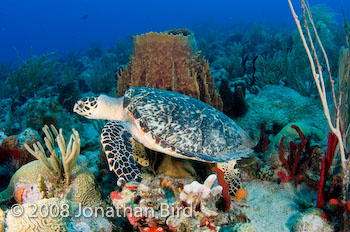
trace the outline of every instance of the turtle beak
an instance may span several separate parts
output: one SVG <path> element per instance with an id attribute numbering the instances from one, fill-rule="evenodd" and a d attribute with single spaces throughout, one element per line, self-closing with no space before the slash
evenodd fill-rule
<path id="1" fill-rule="evenodd" d="M 73 108 L 73 112 L 77 113 L 78 104 L 76 102 Z"/>
<path id="2" fill-rule="evenodd" d="M 73 112 L 78 113 L 76 114 L 82 115 L 83 103 L 80 101 L 79 101 L 76 103 L 75 104 L 73 108 Z"/>

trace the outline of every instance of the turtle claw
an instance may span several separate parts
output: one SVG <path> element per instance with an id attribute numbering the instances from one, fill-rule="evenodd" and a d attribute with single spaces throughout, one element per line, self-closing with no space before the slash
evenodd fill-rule
<path id="1" fill-rule="evenodd" d="M 127 183 L 125 179 L 122 177 L 120 178 L 118 178 L 117 182 L 117 186 L 122 187 Z"/>
<path id="2" fill-rule="evenodd" d="M 136 179 L 137 182 L 141 182 L 142 181 L 142 177 L 140 176 L 139 175 Z"/>
<path id="3" fill-rule="evenodd" d="M 119 177 L 117 181 L 117 186 L 122 187 L 126 185 L 128 183 L 134 182 L 136 186 L 137 185 L 142 181 L 142 179 L 141 175 L 137 175 L 134 179 L 125 179 L 125 177 Z"/>

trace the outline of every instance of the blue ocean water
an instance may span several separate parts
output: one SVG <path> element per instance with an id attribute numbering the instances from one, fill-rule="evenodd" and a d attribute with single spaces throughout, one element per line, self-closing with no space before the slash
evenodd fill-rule
<path id="1" fill-rule="evenodd" d="M 5 62 L 15 59 L 16 55 L 14 48 L 18 51 L 19 55 L 24 58 L 28 57 L 31 49 L 34 55 L 53 51 L 63 55 L 72 50 L 74 51 L 85 50 L 92 41 L 101 41 L 104 47 L 112 47 L 116 40 L 122 40 L 126 37 L 151 31 L 157 32 L 177 28 L 190 27 L 196 24 L 202 23 L 210 25 L 209 23 L 225 24 L 230 23 L 236 24 L 243 23 L 262 23 L 284 27 L 294 27 L 294 22 L 287 1 L 279 0 L 262 1 L 258 0 L 247 1 L 243 0 L 221 0 L 215 1 L 205 0 L 201 1 L 189 0 L 167 1 L 155 0 L 145 1 L 139 0 L 131 1 L 109 0 L 100 1 L 88 0 L 78 0 L 74 1 L 62 0 L 47 1 L 43 0 L 28 1 L 22 0 L 2 0 L 0 6 L 0 61 Z M 336 12 L 339 19 L 342 20 L 341 7 L 349 16 L 350 3 L 346 0 L 312 0 L 309 5 L 326 4 Z M 295 7 L 300 13 L 298 1 L 294 1 Z"/>
<path id="2" fill-rule="evenodd" d="M 157 211 L 162 211 L 161 203 L 175 203 L 178 210 L 193 209 L 197 214 L 168 221 L 172 217 L 98 215 L 77 217 L 73 214 L 62 216 L 53 224 L 71 231 L 199 231 L 252 231 L 350 231 L 350 184 L 349 171 L 343 163 L 350 162 L 350 149 L 349 80 L 350 0 L 309 0 L 316 29 L 311 27 L 310 20 L 301 20 L 303 30 L 308 27 L 312 35 L 306 39 L 315 42 L 313 55 L 317 54 L 324 82 L 320 84 L 324 91 L 320 97 L 310 65 L 287 0 L 201 0 L 180 0 L 176 1 L 144 0 L 125 1 L 113 0 L 0 0 L 0 231 L 18 231 L 18 224 L 38 228 L 33 224 L 42 224 L 37 232 L 46 232 L 51 225 L 40 219 L 27 220 L 30 211 L 20 212 L 23 216 L 16 214 L 28 206 L 44 205 L 51 209 L 59 204 L 81 206 L 86 209 L 102 206 L 104 211 L 109 208 L 145 209 L 149 206 Z M 336 126 L 344 141 L 344 147 L 337 148 L 338 137 L 331 133 L 325 115 L 328 111 L 332 120 L 338 115 L 340 119 Z M 301 19 L 303 14 L 299 1 L 293 0 L 294 8 Z M 151 88 L 176 91 L 206 103 L 200 104 L 189 97 Z M 314 31 L 318 33 L 323 45 L 318 44 Z M 323 58 L 322 46 L 326 52 L 329 60 Z"/>

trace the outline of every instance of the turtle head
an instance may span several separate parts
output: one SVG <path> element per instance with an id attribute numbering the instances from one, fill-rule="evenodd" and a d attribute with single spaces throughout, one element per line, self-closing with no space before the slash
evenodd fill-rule
<path id="1" fill-rule="evenodd" d="M 101 96 L 95 97 L 83 98 L 77 101 L 74 106 L 73 111 L 80 115 L 90 119 L 95 119 L 118 120 L 122 121 L 123 115 L 122 98 L 115 98 L 104 95 L 99 95 Z"/>
<path id="2" fill-rule="evenodd" d="M 89 97 L 87 98 L 83 98 L 77 101 L 75 105 L 74 106 L 73 111 L 82 116 L 92 119 L 97 119 L 96 117 L 98 113 L 99 99 L 99 97 Z"/>

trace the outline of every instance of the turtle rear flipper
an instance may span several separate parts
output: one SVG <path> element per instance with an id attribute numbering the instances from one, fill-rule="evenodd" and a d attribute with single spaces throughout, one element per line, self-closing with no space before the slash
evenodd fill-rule
<path id="1" fill-rule="evenodd" d="M 139 182 L 142 180 L 141 174 L 136 165 L 132 150 L 131 135 L 123 125 L 120 121 L 109 121 L 105 126 L 102 131 L 101 136 L 101 143 L 103 146 L 106 156 L 110 170 L 114 171 L 118 178 L 118 185 L 120 186 L 123 181 L 128 182 L 133 180 Z"/>

